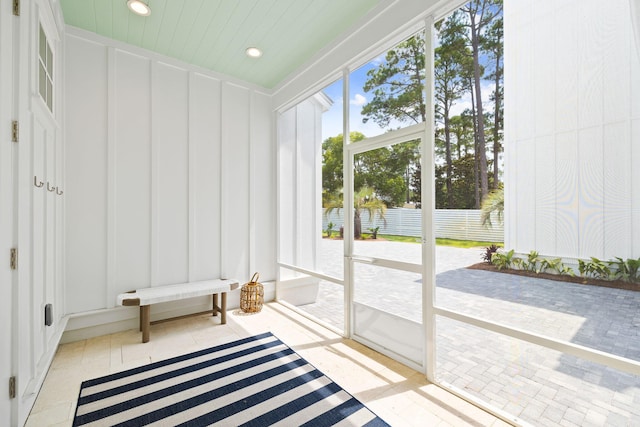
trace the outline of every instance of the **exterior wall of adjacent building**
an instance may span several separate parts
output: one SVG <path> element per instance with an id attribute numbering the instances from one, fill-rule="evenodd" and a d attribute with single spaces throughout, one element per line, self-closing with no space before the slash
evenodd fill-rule
<path id="1" fill-rule="evenodd" d="M 575 259 L 594 257 L 602 259 L 640 257 L 640 106 L 640 62 L 628 0 L 614 0 L 604 5 L 597 0 L 556 2 L 550 1 L 517 0 L 504 2 L 505 79 L 505 246 L 523 254 L 536 249 L 540 254 Z"/>

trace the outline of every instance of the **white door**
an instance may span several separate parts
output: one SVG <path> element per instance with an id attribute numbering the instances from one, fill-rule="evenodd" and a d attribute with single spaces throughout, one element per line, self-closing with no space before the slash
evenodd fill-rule
<path id="1" fill-rule="evenodd" d="M 14 374 L 12 363 L 12 309 L 14 275 L 9 263 L 10 251 L 14 244 L 14 219 L 13 215 L 14 203 L 14 143 L 11 136 L 13 78 L 12 74 L 13 56 L 12 17 L 11 2 L 1 2 L 0 7 L 0 61 L 0 211 L 0 425 L 13 425 L 17 422 L 12 417 L 11 402 L 7 387 L 9 380 Z"/>
<path id="2" fill-rule="evenodd" d="M 424 360 L 423 305 L 423 243 L 421 238 L 414 238 L 412 242 L 387 240 L 373 237 L 373 232 L 384 234 L 397 234 L 401 232 L 388 229 L 385 219 L 388 215 L 402 215 L 403 209 L 386 212 L 385 218 L 381 216 L 376 194 L 369 194 L 363 187 L 377 187 L 384 181 L 391 183 L 395 180 L 410 180 L 412 175 L 419 172 L 415 167 L 419 161 L 420 143 L 425 127 L 419 127 L 413 132 L 401 132 L 400 136 L 385 135 L 348 145 L 353 172 L 347 179 L 352 192 L 354 218 L 349 218 L 351 230 L 355 231 L 344 235 L 349 239 L 347 258 L 349 262 L 350 280 L 351 331 L 353 338 L 417 369 L 423 369 Z M 412 161 L 408 161 L 404 176 L 383 176 L 385 171 L 364 170 L 358 165 L 372 165 L 377 159 L 387 156 L 401 157 L 410 152 L 414 157 Z M 422 223 L 419 219 L 412 225 L 417 236 L 422 236 Z M 367 235 L 365 239 L 353 237 L 358 234 L 358 228 Z"/>

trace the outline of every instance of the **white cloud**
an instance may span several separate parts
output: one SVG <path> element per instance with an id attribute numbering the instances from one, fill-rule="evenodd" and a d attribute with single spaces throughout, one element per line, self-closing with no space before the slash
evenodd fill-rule
<path id="1" fill-rule="evenodd" d="M 351 101 L 350 99 L 350 104 L 352 105 L 361 106 L 367 103 L 367 100 L 363 95 L 359 94 L 355 94 L 354 98 Z"/>
<path id="2" fill-rule="evenodd" d="M 386 53 L 384 54 L 382 54 L 370 61 L 370 65 L 371 64 L 376 67 L 377 67 L 385 63 L 386 61 Z"/>

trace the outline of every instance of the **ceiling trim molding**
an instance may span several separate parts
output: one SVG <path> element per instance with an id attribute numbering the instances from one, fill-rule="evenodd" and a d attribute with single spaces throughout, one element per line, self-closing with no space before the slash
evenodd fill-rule
<path id="1" fill-rule="evenodd" d="M 380 4 L 355 24 L 340 38 L 322 49 L 308 61 L 292 73 L 273 89 L 274 106 L 277 111 L 283 111 L 321 90 L 327 85 L 340 78 L 344 69 L 352 70 L 356 69 L 422 28 L 425 17 L 439 13 L 453 4 L 458 4 L 461 0 L 381 0 Z M 367 46 L 358 50 L 357 45 Z"/>
<path id="2" fill-rule="evenodd" d="M 271 97 L 273 94 L 273 90 L 234 77 L 192 64 L 133 45 L 129 44 L 66 24 L 65 29 L 65 35 L 82 39 L 108 47 L 112 47 L 119 50 L 132 54 L 147 58 L 153 61 L 159 62 L 180 68 L 225 82 L 231 83 L 237 86 Z"/>
<path id="3" fill-rule="evenodd" d="M 464 4 L 464 0 L 382 0 L 379 5 L 357 22 L 340 38 L 322 49 L 308 61 L 292 73 L 274 88 L 273 92 L 275 109 L 283 112 L 337 80 L 341 79 L 343 70 L 355 70 L 424 27 L 425 17 L 433 16 L 435 22 Z M 362 37 L 366 38 L 372 33 L 376 33 L 380 36 L 354 55 L 349 55 L 349 43 Z M 322 76 L 318 76 L 311 84 L 299 83 L 317 70 L 326 69 Z M 336 56 L 345 58 L 333 67 L 325 65 L 335 61 Z M 295 86 L 304 86 L 305 90 L 296 92 Z M 389 19 L 395 15 L 399 18 Z"/>

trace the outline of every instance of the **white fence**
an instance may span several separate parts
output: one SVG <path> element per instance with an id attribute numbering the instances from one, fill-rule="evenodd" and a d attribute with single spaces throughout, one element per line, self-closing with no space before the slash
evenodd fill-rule
<path id="1" fill-rule="evenodd" d="M 435 229 L 436 237 L 460 240 L 469 240 L 493 242 L 504 242 L 504 230 L 503 223 L 492 216 L 492 227 L 484 227 L 480 221 L 480 210 L 449 210 L 437 209 L 435 213 Z M 378 234 L 421 237 L 421 209 L 413 209 L 397 208 L 387 210 L 385 216 L 386 222 L 377 217 L 372 222 L 365 211 L 362 215 L 362 232 L 370 232 L 370 228 L 380 226 Z M 338 212 L 334 211 L 328 216 L 322 214 L 323 224 L 323 230 L 326 230 L 327 224 L 332 221 L 337 232 L 343 224 L 343 209 Z"/>

